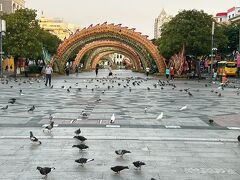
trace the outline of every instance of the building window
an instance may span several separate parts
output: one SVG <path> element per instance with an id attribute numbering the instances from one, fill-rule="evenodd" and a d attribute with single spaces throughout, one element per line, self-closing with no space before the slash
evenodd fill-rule
<path id="1" fill-rule="evenodd" d="M 0 4 L 0 11 L 3 11 L 2 4 Z"/>

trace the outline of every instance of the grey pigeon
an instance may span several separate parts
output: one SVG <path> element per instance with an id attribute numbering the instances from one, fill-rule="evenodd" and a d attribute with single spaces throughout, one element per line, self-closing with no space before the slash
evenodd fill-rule
<path id="1" fill-rule="evenodd" d="M 82 142 L 83 142 L 88 139 L 83 136 L 78 136 L 80 135 L 72 137 L 79 140 Z"/>
<path id="2" fill-rule="evenodd" d="M 43 131 L 46 130 L 51 131 L 53 127 L 54 123 L 54 121 L 50 121 L 52 122 L 44 128 Z"/>
<path id="3" fill-rule="evenodd" d="M 85 166 L 83 165 L 91 161 L 94 161 L 94 159 L 81 158 L 74 161 L 78 163 L 82 166 Z"/>
<path id="4" fill-rule="evenodd" d="M 88 146 L 84 144 L 80 144 L 78 145 L 74 145 L 71 147 L 75 147 L 79 149 L 79 150 L 83 150 L 88 148 Z"/>
<path id="5" fill-rule="evenodd" d="M 132 153 L 130 151 L 126 150 L 117 150 L 114 152 L 118 155 L 122 156 L 127 153 Z"/>
<path id="6" fill-rule="evenodd" d="M 27 111 L 29 112 L 33 112 L 35 110 L 35 106 L 34 105 Z"/>
<path id="7" fill-rule="evenodd" d="M 45 175 L 44 179 L 45 178 L 46 178 L 49 173 L 56 168 L 52 167 L 51 168 L 49 167 L 39 167 L 38 165 L 37 170 L 39 170 L 39 172 L 43 175 Z"/>
<path id="8" fill-rule="evenodd" d="M 237 139 L 238 139 L 239 143 L 240 141 L 240 134 Z"/>
<path id="9" fill-rule="evenodd" d="M 141 169 L 142 164 L 143 165 L 147 165 L 143 162 L 141 161 L 137 161 L 133 162 L 133 164 L 136 168 Z"/>
<path id="10" fill-rule="evenodd" d="M 41 141 L 37 140 L 39 139 L 34 136 L 33 135 L 32 131 L 30 131 L 30 140 L 33 142 L 38 142 L 40 146 L 41 143 L 42 145 Z"/>
<path id="11" fill-rule="evenodd" d="M 119 174 L 120 172 L 121 171 L 125 169 L 129 169 L 129 167 L 127 166 L 115 166 L 110 168 L 112 169 L 110 170 L 114 171 L 114 172 Z"/>
<path id="12" fill-rule="evenodd" d="M 7 106 L 0 108 L 3 110 L 7 110 L 8 109 L 8 105 L 5 105 Z"/>
<path id="13" fill-rule="evenodd" d="M 76 135 L 79 135 L 81 132 L 80 128 L 78 129 L 74 132 Z"/>

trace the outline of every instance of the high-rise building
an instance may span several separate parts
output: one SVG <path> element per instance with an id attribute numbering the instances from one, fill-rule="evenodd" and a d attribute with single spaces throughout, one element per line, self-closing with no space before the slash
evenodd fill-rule
<path id="1" fill-rule="evenodd" d="M 76 30 L 80 28 L 79 27 L 73 24 L 71 24 L 63 22 L 63 20 L 59 19 L 48 19 L 42 16 L 42 17 L 39 18 L 39 24 L 41 28 L 59 37 L 59 39 L 64 40 L 64 39 L 69 37 L 73 32 L 74 34 Z"/>
<path id="2" fill-rule="evenodd" d="M 0 0 L 0 15 L 5 14 L 3 13 L 11 14 L 9 13 L 13 13 L 18 9 L 25 8 L 25 0 Z"/>
<path id="3" fill-rule="evenodd" d="M 162 26 L 163 24 L 168 22 L 170 21 L 172 17 L 167 15 L 167 14 L 163 8 L 159 16 L 155 19 L 154 30 L 154 38 L 157 39 L 161 37 L 162 30 Z"/>

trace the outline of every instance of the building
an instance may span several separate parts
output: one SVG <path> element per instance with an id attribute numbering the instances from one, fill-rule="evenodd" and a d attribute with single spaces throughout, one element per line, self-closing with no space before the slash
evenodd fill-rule
<path id="1" fill-rule="evenodd" d="M 0 0 L 0 15 L 5 14 L 3 13 L 11 14 L 9 13 L 13 13 L 18 9 L 25 8 L 25 0 Z"/>
<path id="2" fill-rule="evenodd" d="M 215 17 L 216 21 L 220 23 L 227 23 L 240 21 L 240 7 L 233 7 L 229 9 L 225 12 L 217 13 Z"/>
<path id="3" fill-rule="evenodd" d="M 155 19 L 154 30 L 154 38 L 157 39 L 161 37 L 162 30 L 162 26 L 163 24 L 168 22 L 170 21 L 172 17 L 167 15 L 164 9 L 163 8 L 159 16 Z"/>
<path id="4" fill-rule="evenodd" d="M 76 30 L 80 28 L 79 27 L 73 24 L 71 24 L 63 22 L 63 20 L 59 19 L 48 19 L 42 16 L 42 17 L 39 18 L 39 24 L 41 28 L 59 37 L 59 39 L 64 40 L 64 39 L 69 37 L 73 32 L 74 34 Z"/>

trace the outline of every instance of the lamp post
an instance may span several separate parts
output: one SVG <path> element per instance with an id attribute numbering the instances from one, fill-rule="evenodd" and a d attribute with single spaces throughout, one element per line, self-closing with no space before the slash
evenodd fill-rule
<path id="1" fill-rule="evenodd" d="M 4 33 L 5 31 L 6 33 L 6 21 L 5 20 L 1 20 L 0 18 L 0 73 L 1 79 L 3 77 L 3 73 L 2 60 L 3 53 L 2 48 L 2 40 Z"/>
<path id="2" fill-rule="evenodd" d="M 213 50 L 214 40 L 214 36 L 215 22 L 212 22 L 212 32 L 211 36 L 212 34 L 211 48 L 211 66 L 210 70 L 211 70 L 210 74 L 211 78 L 211 82 L 213 79 Z"/>

